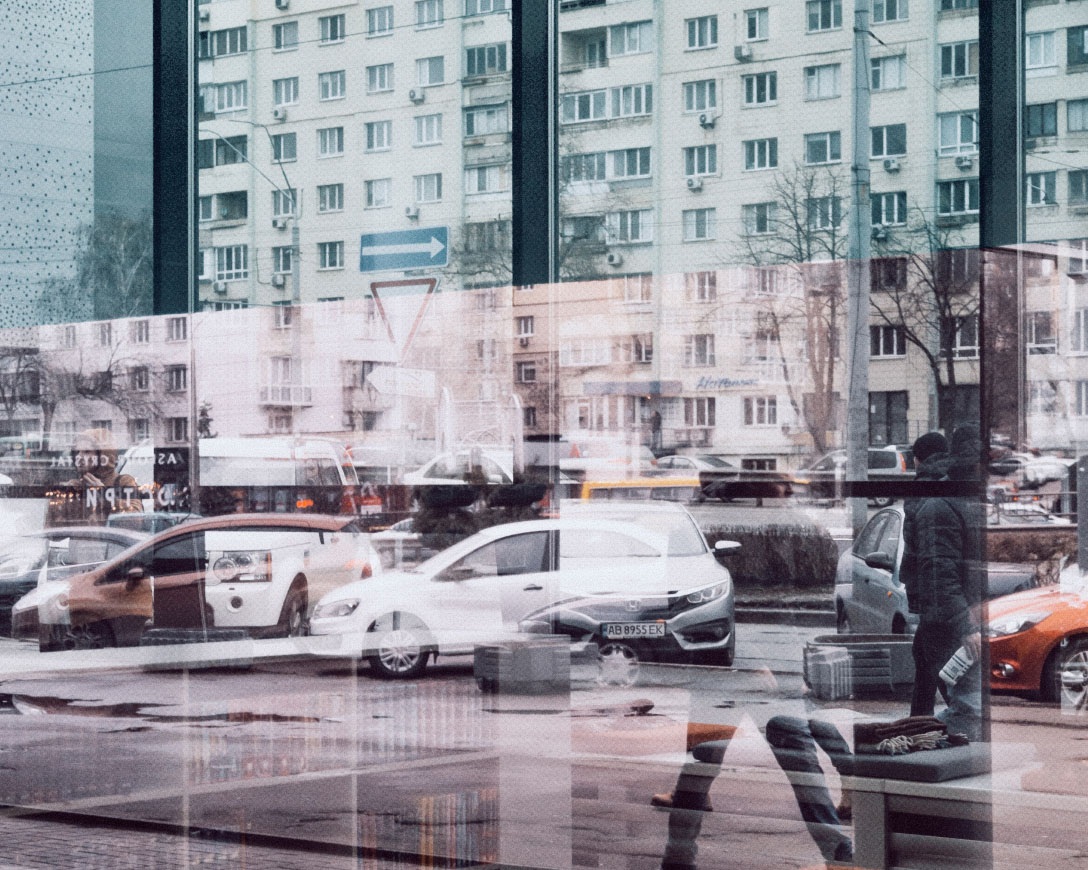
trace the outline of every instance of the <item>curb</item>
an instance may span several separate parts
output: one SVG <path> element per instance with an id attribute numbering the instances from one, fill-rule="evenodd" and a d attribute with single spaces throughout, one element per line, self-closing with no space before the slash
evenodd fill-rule
<path id="1" fill-rule="evenodd" d="M 767 623 L 793 625 L 811 627 L 834 627 L 836 623 L 836 615 L 834 611 L 826 610 L 793 609 L 779 608 L 748 607 L 737 606 L 735 619 L 739 623 Z"/>

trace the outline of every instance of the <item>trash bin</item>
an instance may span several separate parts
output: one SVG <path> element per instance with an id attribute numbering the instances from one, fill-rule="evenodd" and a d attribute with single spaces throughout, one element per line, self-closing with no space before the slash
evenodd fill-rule
<path id="1" fill-rule="evenodd" d="M 566 637 L 552 639 L 538 637 L 524 641 L 509 641 L 498 644 L 475 647 L 474 653 L 474 676 L 480 689 L 485 692 L 505 692 L 529 694 L 539 694 L 568 691 L 570 684 L 570 642 Z"/>

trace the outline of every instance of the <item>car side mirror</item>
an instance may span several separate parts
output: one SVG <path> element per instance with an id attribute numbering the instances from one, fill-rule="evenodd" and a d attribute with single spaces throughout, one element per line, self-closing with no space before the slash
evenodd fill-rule
<path id="1" fill-rule="evenodd" d="M 738 551 L 742 546 L 740 542 L 729 540 L 717 540 L 714 545 L 715 555 L 732 553 Z"/>
<path id="2" fill-rule="evenodd" d="M 876 551 L 865 556 L 864 561 L 867 566 L 875 569 L 884 570 L 890 572 L 894 571 L 894 558 L 883 551 Z"/>
<path id="3" fill-rule="evenodd" d="M 126 591 L 134 591 L 139 585 L 141 581 L 147 577 L 147 573 L 144 567 L 140 566 L 132 566 L 126 574 Z"/>

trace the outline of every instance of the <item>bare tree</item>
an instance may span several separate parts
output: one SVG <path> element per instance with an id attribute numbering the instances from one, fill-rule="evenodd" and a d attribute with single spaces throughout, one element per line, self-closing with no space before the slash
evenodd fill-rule
<path id="1" fill-rule="evenodd" d="M 916 209 L 904 229 L 886 231 L 887 239 L 877 243 L 878 256 L 873 263 L 872 310 L 889 326 L 900 329 L 904 340 L 919 350 L 931 373 L 937 397 L 939 427 L 949 429 L 956 426 L 957 346 L 974 347 L 974 351 L 965 350 L 965 355 L 977 356 L 979 341 L 979 282 L 980 258 L 978 249 L 964 248 L 962 234 L 954 227 L 942 226 L 920 209 Z"/>
<path id="2" fill-rule="evenodd" d="M 16 435 L 14 422 L 21 409 L 34 404 L 39 391 L 37 370 L 38 366 L 38 349 L 34 340 L 35 330 L 31 329 L 8 331 L 7 337 L 10 343 L 0 346 L 0 403 L 5 419 L 2 435 Z"/>

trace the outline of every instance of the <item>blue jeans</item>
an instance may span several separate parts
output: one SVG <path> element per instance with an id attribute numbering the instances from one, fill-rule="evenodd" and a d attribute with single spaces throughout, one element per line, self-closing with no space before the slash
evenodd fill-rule
<path id="1" fill-rule="evenodd" d="M 982 740 L 982 723 L 981 670 L 980 665 L 977 661 L 955 684 L 947 687 L 947 707 L 936 716 L 946 724 L 949 734 L 965 734 L 973 743 Z"/>

